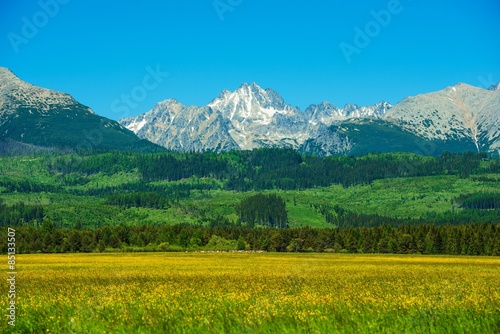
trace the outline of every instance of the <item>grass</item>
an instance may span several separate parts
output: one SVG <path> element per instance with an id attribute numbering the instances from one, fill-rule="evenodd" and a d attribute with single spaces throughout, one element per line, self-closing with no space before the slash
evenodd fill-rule
<path id="1" fill-rule="evenodd" d="M 4 320 L 0 327 L 2 333 L 252 333 L 485 333 L 497 333 L 500 329 L 500 258 L 425 256 L 399 256 L 318 254 L 178 253 L 155 253 L 127 254 L 20 255 L 17 259 L 17 317 L 15 329 L 8 326 Z M 2 309 L 6 308 L 6 297 L 1 302 Z M 8 284 L 4 281 L 2 287 L 5 292 Z"/>
<path id="2" fill-rule="evenodd" d="M 347 188 L 337 185 L 327 188 L 311 189 L 303 191 L 297 198 L 299 203 L 313 203 L 338 204 L 342 207 L 355 212 L 368 214 L 373 213 L 386 216 L 406 218 L 407 217 L 418 218 L 430 212 L 443 213 L 452 209 L 452 200 L 459 195 L 481 191 L 486 192 L 497 192 L 500 186 L 499 182 L 479 182 L 469 179 L 463 179 L 456 176 L 433 176 L 429 177 L 397 178 L 374 181 L 372 185 L 358 185 Z"/>

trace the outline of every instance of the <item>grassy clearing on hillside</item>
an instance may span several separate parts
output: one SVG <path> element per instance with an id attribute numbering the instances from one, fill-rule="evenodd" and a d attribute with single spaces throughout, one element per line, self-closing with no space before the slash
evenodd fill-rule
<path id="1" fill-rule="evenodd" d="M 18 256 L 16 328 L 9 327 L 5 318 L 0 327 L 2 333 L 283 333 L 374 333 L 428 332 L 437 333 L 496 333 L 500 328 L 500 258 L 425 256 L 384 256 L 313 254 L 182 253 L 147 254 L 25 255 Z M 0 307 L 6 308 L 5 297 Z M 7 290 L 7 283 L 3 282 L 3 290 Z"/>
<path id="2" fill-rule="evenodd" d="M 325 188 L 318 188 L 299 191 L 263 191 L 263 193 L 275 193 L 285 198 L 291 227 L 309 226 L 314 227 L 331 227 L 314 206 L 323 204 L 332 206 L 336 204 L 343 208 L 354 212 L 404 218 L 418 218 L 430 213 L 442 213 L 455 209 L 452 200 L 462 194 L 478 192 L 498 192 L 500 185 L 498 174 L 485 174 L 483 178 L 489 178 L 495 181 L 484 182 L 471 179 L 464 179 L 454 176 L 442 176 L 377 180 L 371 185 L 360 185 L 347 188 L 337 185 Z M 133 208 L 115 213 L 117 209 L 103 204 L 105 199 L 95 196 L 78 196 L 60 193 L 0 193 L 0 197 L 5 199 L 6 203 L 10 205 L 22 201 L 28 204 L 41 204 L 45 206 L 47 217 L 56 221 L 58 217 L 74 221 L 75 215 L 82 210 L 97 212 L 115 212 L 108 218 L 113 224 L 126 223 L 138 224 L 137 213 L 141 213 L 141 219 L 154 224 L 164 223 L 166 224 L 191 223 L 199 221 L 199 214 L 212 217 L 225 216 L 231 221 L 236 222 L 237 218 L 234 208 L 239 201 L 257 193 L 255 192 L 240 193 L 222 190 L 212 190 L 210 191 L 192 191 L 190 198 L 180 200 L 181 208 L 173 207 L 166 210 L 159 210 L 144 208 Z M 100 179 L 95 175 L 92 184 L 98 186 L 125 183 L 124 174 Z M 89 216 L 88 222 L 93 221 Z M 88 225 L 94 226 L 95 222 Z"/>
<path id="3" fill-rule="evenodd" d="M 500 187 L 500 182 L 479 182 L 469 179 L 463 179 L 456 176 L 435 176 L 431 177 L 395 178 L 374 181 L 372 185 L 364 186 L 354 186 L 347 188 L 337 185 L 327 188 L 311 189 L 301 192 L 301 196 L 297 196 L 297 201 L 301 203 L 314 202 L 312 203 L 337 204 L 346 209 L 356 212 L 368 214 L 373 213 L 385 216 L 418 218 L 430 212 L 440 213 L 452 210 L 452 200 L 460 194 L 464 194 L 476 192 L 497 192 Z M 289 197 L 295 195 L 292 191 Z"/>
<path id="4" fill-rule="evenodd" d="M 257 193 L 252 191 L 246 193 L 224 190 L 224 181 L 208 178 L 199 178 L 193 177 L 172 182 L 164 181 L 150 182 L 152 186 L 167 189 L 181 185 L 209 185 L 214 189 L 208 190 L 191 190 L 189 197 L 171 198 L 172 207 L 159 210 L 144 207 L 127 209 L 109 206 L 105 204 L 110 192 L 99 192 L 104 188 L 125 186 L 129 184 L 141 184 L 141 177 L 137 168 L 118 172 L 114 174 L 101 172 L 96 174 L 88 175 L 73 173 L 66 175 L 49 172 L 48 166 L 52 161 L 48 157 L 5 157 L 0 159 L 0 180 L 5 186 L 0 186 L 0 198 L 4 199 L 7 205 L 23 202 L 29 205 L 43 205 L 46 217 L 60 226 L 72 226 L 79 218 L 84 226 L 93 227 L 108 223 L 112 225 L 121 224 L 138 224 L 142 222 L 149 224 L 207 223 L 207 221 L 222 216 L 233 222 L 238 220 L 234 207 L 242 200 Z M 337 205 L 346 210 L 357 213 L 404 218 L 417 218 L 459 209 L 452 202 L 457 196 L 478 192 L 498 192 L 500 188 L 500 173 L 482 173 L 465 178 L 454 175 L 380 179 L 369 185 L 357 185 L 346 188 L 340 185 L 302 190 L 266 190 L 261 193 L 274 193 L 285 198 L 288 212 L 289 226 L 294 227 L 308 226 L 315 227 L 331 227 L 317 209 L 322 205 L 332 206 Z M 36 189 L 30 192 L 22 190 L 12 190 L 12 186 L 18 184 L 34 184 Z M 94 196 L 76 196 L 75 193 L 90 194 L 101 194 Z M 490 162 L 482 161 L 482 168 L 486 170 Z M 117 192 L 128 191 L 117 188 Z"/>

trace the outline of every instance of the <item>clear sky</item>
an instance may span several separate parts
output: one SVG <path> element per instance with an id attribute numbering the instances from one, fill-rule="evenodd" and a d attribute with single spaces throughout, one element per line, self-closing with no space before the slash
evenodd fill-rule
<path id="1" fill-rule="evenodd" d="M 484 87 L 500 80 L 500 0 L 454 1 L 404 0 L 342 1 L 314 0 L 165 0 L 161 1 L 87 0 L 50 0 L 30 1 L 2 0 L 0 4 L 0 66 L 8 67 L 22 79 L 36 85 L 69 93 L 80 102 L 89 106 L 98 114 L 114 119 L 146 112 L 162 99 L 175 98 L 187 105 L 205 105 L 223 89 L 234 90 L 244 82 L 255 82 L 264 88 L 272 88 L 282 95 L 286 102 L 304 110 L 309 104 L 327 101 L 339 106 L 349 103 L 368 105 L 384 100 L 395 104 L 406 96 L 435 91 L 460 82 Z"/>

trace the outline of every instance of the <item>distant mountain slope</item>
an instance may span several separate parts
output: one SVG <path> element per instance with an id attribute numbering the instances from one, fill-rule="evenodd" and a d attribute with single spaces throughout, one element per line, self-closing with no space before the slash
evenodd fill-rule
<path id="1" fill-rule="evenodd" d="M 307 115 L 311 122 L 320 122 L 327 125 L 331 125 L 333 122 L 359 118 L 379 118 L 384 116 L 393 106 L 389 103 L 383 101 L 372 106 L 365 107 L 361 106 L 361 107 L 354 104 L 348 104 L 343 107 L 345 108 L 339 108 L 327 102 L 323 102 L 317 105 L 311 105 L 305 110 L 305 114 Z"/>
<path id="2" fill-rule="evenodd" d="M 500 149 L 500 90 L 487 90 L 461 83 L 440 91 L 406 98 L 389 111 L 384 117 L 385 120 L 399 126 L 404 130 L 430 141 L 438 140 L 444 143 L 465 143 L 464 149 L 473 146 L 476 151 L 495 151 Z"/>
<path id="3" fill-rule="evenodd" d="M 177 150 L 225 151 L 235 149 L 250 149 L 264 147 L 287 147 L 322 156 L 337 154 L 360 154 L 374 151 L 391 152 L 400 151 L 438 154 L 446 150 L 457 152 L 470 150 L 500 153 L 500 84 L 492 85 L 488 90 L 464 84 L 449 87 L 441 91 L 407 98 L 394 106 L 386 102 L 364 107 L 351 104 L 339 108 L 328 102 L 310 105 L 304 112 L 287 104 L 279 94 L 271 89 L 262 89 L 256 83 L 242 85 L 233 92 L 225 90 L 204 108 L 177 106 L 177 116 L 170 118 L 172 107 L 161 108 L 161 104 L 145 114 L 119 122 L 139 135 L 167 148 Z M 207 114 L 218 116 L 210 119 Z M 197 125 L 202 121 L 204 125 Z"/>
<path id="4" fill-rule="evenodd" d="M 474 151 L 475 147 L 472 143 L 465 141 L 445 141 L 437 139 L 433 140 L 428 140 L 406 131 L 397 125 L 381 119 L 355 119 L 348 122 L 343 122 L 337 125 L 333 125 L 327 129 L 329 134 L 310 139 L 306 142 L 308 149 L 301 149 L 305 152 L 312 152 L 321 156 L 324 150 L 313 150 L 314 146 L 325 145 L 325 139 L 330 140 L 333 138 L 342 138 L 340 148 L 345 148 L 344 150 L 340 149 L 338 153 L 354 155 L 362 155 L 374 152 L 407 152 L 425 155 L 439 155 L 446 151 L 455 152 Z"/>
<path id="5" fill-rule="evenodd" d="M 175 100 L 171 99 L 160 102 L 153 109 L 147 113 L 139 116 L 120 120 L 121 124 L 134 132 L 140 137 L 173 150 L 182 151 L 214 151 L 219 152 L 239 149 L 238 145 L 230 135 L 231 124 L 217 111 L 213 111 L 211 108 L 207 107 L 200 108 L 196 107 L 187 107 Z"/>
<path id="6" fill-rule="evenodd" d="M 38 153 L 49 152 L 57 150 L 57 148 L 45 147 L 38 146 L 19 142 L 9 139 L 0 138 L 0 156 L 6 156 L 27 155 L 34 154 Z"/>
<path id="7" fill-rule="evenodd" d="M 10 70 L 0 67 L 0 138 L 14 142 L 29 144 L 41 147 L 51 147 L 63 149 L 107 149 L 157 151 L 159 147 L 147 141 L 138 139 L 134 134 L 115 121 L 96 115 L 91 109 L 79 103 L 67 94 L 31 85 L 19 79 Z"/>

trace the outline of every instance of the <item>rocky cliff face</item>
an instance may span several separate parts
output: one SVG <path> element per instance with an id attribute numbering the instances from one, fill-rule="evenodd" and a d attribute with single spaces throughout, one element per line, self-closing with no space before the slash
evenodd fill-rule
<path id="1" fill-rule="evenodd" d="M 389 103 L 383 101 L 372 106 L 360 106 L 353 104 L 348 104 L 343 107 L 345 108 L 339 108 L 327 102 L 323 102 L 317 105 L 311 105 L 305 110 L 305 114 L 309 117 L 311 122 L 318 123 L 322 123 L 328 125 L 330 125 L 335 122 L 348 120 L 354 118 L 382 118 L 393 106 Z"/>
<path id="2" fill-rule="evenodd" d="M 440 91 L 407 98 L 394 106 L 386 102 L 381 102 L 372 106 L 359 106 L 347 103 L 342 109 L 327 102 L 310 105 L 304 112 L 287 104 L 278 93 L 270 89 L 263 89 L 256 84 L 244 84 L 233 92 L 225 90 L 205 108 L 185 107 L 177 103 L 163 108 L 159 105 L 147 113 L 134 118 L 122 120 L 122 124 L 140 136 L 170 149 L 183 150 L 211 150 L 220 151 L 236 149 L 250 149 L 262 147 L 288 147 L 320 155 L 347 154 L 361 148 L 376 147 L 384 151 L 403 150 L 405 146 L 424 145 L 426 140 L 431 145 L 443 145 L 443 149 L 460 150 L 500 151 L 500 85 L 494 85 L 487 90 L 464 84 L 458 84 Z M 364 119 L 381 120 L 376 123 L 356 122 Z M 365 138 L 378 141 L 378 144 L 364 143 Z M 412 138 L 410 143 L 399 142 L 404 138 Z M 349 131 L 338 131 L 343 123 Z M 395 135 L 397 140 L 383 137 Z M 371 132 L 361 134 L 357 131 Z M 356 126 L 349 126 L 353 121 Z M 439 147 L 434 152 L 442 151 Z"/>
<path id="3" fill-rule="evenodd" d="M 232 128 L 230 123 L 223 117 L 219 111 L 215 111 L 209 107 L 204 107 L 200 108 L 192 106 L 188 107 L 183 105 L 174 99 L 159 102 L 152 110 L 145 114 L 136 117 L 124 119 L 120 121 L 122 125 L 133 131 L 140 137 L 172 150 L 183 151 L 214 151 L 219 152 L 239 149 L 238 145 L 229 134 Z"/>
<path id="4" fill-rule="evenodd" d="M 212 109 L 217 110 L 231 123 L 232 127 L 230 134 L 241 149 L 250 149 L 260 147 L 266 147 L 285 146 L 296 147 L 307 138 L 304 134 L 307 125 L 307 121 L 301 111 L 286 104 L 280 95 L 271 89 L 264 90 L 253 82 L 252 84 L 243 84 L 235 92 L 223 91 L 218 97 L 208 104 Z"/>
<path id="5" fill-rule="evenodd" d="M 500 156 L 500 83 L 484 89 L 461 83 L 436 92 L 406 98 L 395 106 L 383 101 L 372 106 L 360 106 L 349 104 L 339 108 L 327 102 L 310 105 L 304 112 L 286 103 L 278 93 L 271 89 L 263 89 L 256 84 L 243 84 L 233 92 L 225 90 L 205 107 L 186 106 L 173 99 L 162 101 L 147 113 L 116 122 L 97 115 L 88 107 L 81 104 L 67 94 L 35 86 L 21 80 L 8 69 L 0 67 L 0 137 L 4 148 L 15 143 L 19 147 L 47 147 L 91 149 L 128 149 L 150 151 L 159 149 L 154 143 L 171 150 L 184 151 L 225 151 L 266 147 L 286 147 L 323 156 L 334 154 L 350 154 L 376 150 L 385 152 L 403 151 L 408 147 L 413 147 L 412 151 L 418 151 L 419 147 L 434 146 L 429 152 L 473 150 L 495 152 Z"/>
<path id="6" fill-rule="evenodd" d="M 250 149 L 264 147 L 285 147 L 315 152 L 322 155 L 344 153 L 349 147 L 349 141 L 338 136 L 329 137 L 328 127 L 334 123 L 354 118 L 381 117 L 392 107 L 389 103 L 384 102 L 368 107 L 359 107 L 355 105 L 347 105 L 343 108 L 338 108 L 326 102 L 316 105 L 312 105 L 304 112 L 287 104 L 279 94 L 271 89 L 262 89 L 256 83 L 242 85 L 233 92 L 225 90 L 205 107 L 186 107 L 174 100 L 167 100 L 158 104 L 155 108 L 142 115 L 121 120 L 121 124 L 133 131 L 139 136 L 170 149 L 185 151 L 223 151 L 237 149 Z M 207 117 L 208 114 L 217 116 Z"/>

